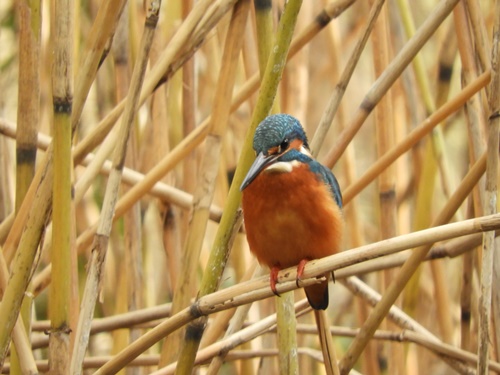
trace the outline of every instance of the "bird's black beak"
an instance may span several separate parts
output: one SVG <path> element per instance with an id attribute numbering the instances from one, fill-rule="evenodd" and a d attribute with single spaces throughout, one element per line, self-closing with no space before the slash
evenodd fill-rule
<path id="1" fill-rule="evenodd" d="M 240 187 L 240 191 L 242 191 L 256 178 L 259 173 L 269 165 L 273 163 L 281 155 L 264 155 L 261 151 L 257 156 L 255 160 L 249 170 Z"/>

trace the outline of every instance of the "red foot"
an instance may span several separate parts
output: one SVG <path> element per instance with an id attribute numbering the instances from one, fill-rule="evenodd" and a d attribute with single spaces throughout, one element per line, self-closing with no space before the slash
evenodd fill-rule
<path id="1" fill-rule="evenodd" d="M 300 284 L 299 286 L 304 270 L 305 266 L 309 261 L 310 259 L 305 258 L 300 261 L 297 267 L 297 272 L 296 283 L 297 287 L 301 288 L 300 287 Z"/>
<path id="2" fill-rule="evenodd" d="M 279 297 L 280 295 L 277 290 L 276 287 L 276 285 L 278 281 L 278 274 L 280 270 L 281 269 L 277 266 L 273 266 L 271 269 L 270 276 L 270 286 L 274 294 Z"/>

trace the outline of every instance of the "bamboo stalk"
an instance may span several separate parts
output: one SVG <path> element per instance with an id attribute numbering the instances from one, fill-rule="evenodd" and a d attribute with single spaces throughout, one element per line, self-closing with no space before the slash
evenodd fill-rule
<path id="1" fill-rule="evenodd" d="M 495 23 L 493 33 L 493 45 L 491 57 L 492 75 L 489 93 L 489 109 L 487 149 L 486 187 L 483 212 L 487 214 L 497 213 L 498 179 L 498 154 L 500 119 L 500 97 L 499 93 L 500 87 L 499 57 L 500 31 L 500 5 L 496 3 L 495 12 Z M 500 263 L 498 256 L 494 258 L 495 246 L 495 231 L 490 231 L 483 234 L 481 266 L 481 292 L 479 300 L 479 336 L 477 374 L 485 375 L 489 372 L 488 367 L 491 325 L 490 321 L 491 317 L 494 263 Z M 497 338 L 500 332 L 497 324 L 495 334 Z M 497 315 L 494 320 L 497 323 Z"/>
<path id="2" fill-rule="evenodd" d="M 51 260 L 52 258 L 52 279 L 50 299 L 50 315 L 51 325 L 49 345 L 49 355 L 50 371 L 54 373 L 68 373 L 70 360 L 70 332 L 76 328 L 71 326 L 71 280 L 76 271 L 71 267 L 72 209 L 72 190 L 71 173 L 72 169 L 71 148 L 72 133 L 71 124 L 73 93 L 73 39 L 72 28 L 74 13 L 72 1 L 61 0 L 55 4 L 54 60 L 52 76 L 53 90 L 54 122 L 54 169 L 53 192 L 53 231 Z"/>
<path id="3" fill-rule="evenodd" d="M 94 239 L 88 274 L 82 301 L 82 306 L 75 339 L 76 343 L 71 362 L 71 374 L 81 374 L 83 360 L 87 347 L 91 322 L 102 278 L 103 269 L 113 216 L 125 158 L 127 143 L 134 117 L 137 112 L 140 92 L 143 81 L 149 54 L 159 16 L 161 1 L 152 1 L 148 6 L 138 59 L 135 65 L 127 98 L 127 103 L 121 125 L 118 141 L 113 158 L 113 166 L 107 186 L 102 211 L 100 217 L 98 230 Z"/>

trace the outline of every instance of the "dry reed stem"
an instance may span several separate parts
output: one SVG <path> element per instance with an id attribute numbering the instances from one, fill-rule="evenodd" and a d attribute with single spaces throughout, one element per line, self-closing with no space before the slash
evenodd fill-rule
<path id="1" fill-rule="evenodd" d="M 452 99 L 445 104 L 423 122 L 412 130 L 406 138 L 397 143 L 394 147 L 381 157 L 352 185 L 345 189 L 343 194 L 344 202 L 347 203 L 351 200 L 376 177 L 401 155 L 407 151 L 428 133 L 432 129 L 457 110 L 474 94 L 487 85 L 492 74 L 489 71 L 484 73 L 468 85 L 458 94 Z"/>
<path id="2" fill-rule="evenodd" d="M 500 214 L 487 216 L 439 226 L 374 243 L 317 260 L 309 261 L 305 267 L 302 281 L 303 287 L 317 283 L 317 277 L 353 264 L 395 253 L 404 250 L 474 233 L 496 229 L 500 229 Z M 97 373 L 102 374 L 112 373 L 120 369 L 148 348 L 180 327 L 200 316 L 211 314 L 266 298 L 274 296 L 269 286 L 269 277 L 265 276 L 221 290 L 202 297 L 188 308 L 173 316 L 145 334 L 114 357 L 101 368 Z M 296 267 L 280 271 L 277 286 L 278 292 L 282 293 L 296 289 Z"/>
<path id="3" fill-rule="evenodd" d="M 487 214 L 497 213 L 498 179 L 498 157 L 500 118 L 500 80 L 499 63 L 500 25 L 500 5 L 496 3 L 495 12 L 495 23 L 493 33 L 493 44 L 491 60 L 492 76 L 489 93 L 489 117 L 487 135 L 487 155 L 486 186 L 483 212 Z M 494 258 L 495 244 L 495 231 L 490 231 L 483 234 L 481 266 L 481 291 L 479 299 L 479 338 L 477 371 L 478 375 L 487 375 L 488 369 L 491 325 L 490 323 L 492 300 L 494 262 L 499 262 L 499 257 Z M 495 333 L 496 338 L 500 331 L 497 324 Z"/>
<path id="4" fill-rule="evenodd" d="M 342 374 L 347 374 L 359 357 L 363 349 L 388 311 L 425 257 L 430 249 L 430 245 L 425 245 L 417 248 L 401 268 L 393 280 L 377 307 L 373 310 L 364 324 L 360 332 L 360 336 L 356 338 L 347 351 L 340 365 Z M 486 166 L 486 155 L 483 155 L 472 167 L 441 211 L 433 222 L 433 226 L 441 225 L 449 221 L 484 173 Z"/>
<path id="5" fill-rule="evenodd" d="M 118 139 L 113 158 L 113 165 L 106 189 L 102 210 L 100 215 L 99 224 L 94 240 L 87 278 L 81 306 L 81 312 L 75 337 L 75 346 L 71 362 L 71 374 L 81 374 L 84 356 L 87 348 L 91 321 L 94 313 L 95 304 L 98 296 L 104 267 L 104 262 L 111 230 L 112 216 L 113 218 L 124 163 L 127 145 L 131 127 L 138 108 L 139 97 L 146 69 L 149 53 L 159 16 L 161 0 L 151 2 L 148 6 L 138 58 L 135 64 Z"/>
<path id="6" fill-rule="evenodd" d="M 458 348 L 443 342 L 405 313 L 394 305 L 389 312 L 388 317 L 404 330 L 399 333 L 402 340 L 416 343 L 425 347 L 432 351 L 438 355 L 442 356 L 443 360 L 449 363 L 453 366 L 458 364 L 449 362 L 456 360 L 461 362 L 475 364 L 478 357 L 472 353 Z M 371 305 L 374 306 L 380 301 L 381 297 L 380 295 L 356 277 L 351 277 L 342 281 L 343 285 L 347 288 L 354 294 L 362 298 Z M 498 368 L 498 363 L 490 363 L 490 369 Z M 360 330 L 355 330 L 357 335 Z M 374 336 L 376 339 L 377 331 Z"/>
<path id="7" fill-rule="evenodd" d="M 338 160 L 354 137 L 370 113 L 418 52 L 453 9 L 459 0 L 441 0 L 414 35 L 394 58 L 381 76 L 375 82 L 367 93 L 349 126 L 344 129 L 338 137 L 336 142 L 327 158 L 327 166 L 334 166 Z"/>
<path id="8" fill-rule="evenodd" d="M 379 0 L 374 2 L 370 10 L 367 23 L 361 37 L 357 42 L 346 64 L 341 76 L 338 81 L 326 107 L 310 145 L 311 151 L 313 155 L 317 155 L 340 105 L 342 99 L 351 77 L 367 42 L 370 34 L 375 24 L 381 10 L 386 0 Z"/>
<path id="9" fill-rule="evenodd" d="M 229 353 L 232 349 L 261 335 L 277 324 L 277 314 L 273 314 L 253 324 L 236 332 L 227 338 L 213 344 L 199 351 L 196 356 L 195 365 L 203 363 L 215 357 L 221 353 Z M 296 315 L 304 311 L 308 311 L 309 306 L 305 299 L 296 303 L 295 302 L 293 314 Z M 179 363 L 174 363 L 166 367 L 153 373 L 155 375 L 162 375 L 173 374 Z"/>

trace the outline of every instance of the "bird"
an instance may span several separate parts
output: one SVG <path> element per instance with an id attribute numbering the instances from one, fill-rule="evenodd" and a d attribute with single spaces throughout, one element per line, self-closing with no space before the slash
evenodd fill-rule
<path id="1" fill-rule="evenodd" d="M 261 264 L 267 265 L 270 269 L 270 285 L 273 292 L 278 295 L 276 288 L 279 270 L 297 266 L 297 286 L 307 262 L 340 252 L 344 225 L 342 210 L 342 195 L 337 179 L 329 169 L 314 159 L 310 151 L 306 134 L 300 122 L 293 116 L 286 114 L 274 114 L 265 118 L 256 128 L 253 140 L 253 148 L 256 154 L 255 160 L 249 169 L 240 187 L 242 194 L 242 206 L 245 229 L 250 250 Z M 329 305 L 328 282 L 331 273 L 326 273 L 324 281 L 304 288 L 309 303 L 314 310 L 325 310 Z"/>

